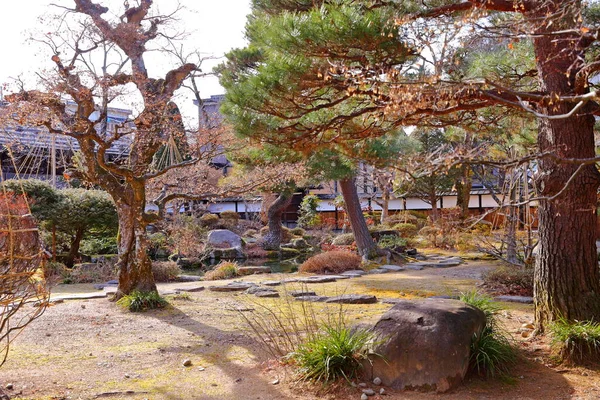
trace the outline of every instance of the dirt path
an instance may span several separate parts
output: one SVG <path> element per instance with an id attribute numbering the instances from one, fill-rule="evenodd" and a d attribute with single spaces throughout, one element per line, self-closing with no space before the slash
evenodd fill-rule
<path id="1" fill-rule="evenodd" d="M 6 392 L 14 399 L 241 399 L 360 399 L 360 391 L 350 387 L 332 394 L 324 394 L 295 385 L 289 371 L 269 360 L 262 348 L 248 333 L 235 308 L 250 301 L 245 295 L 205 291 L 190 294 L 190 299 L 170 299 L 172 306 L 163 310 L 134 314 L 123 311 L 105 299 L 65 301 L 52 307 L 17 338 L 11 349 L 7 363 L 0 370 L 0 384 L 4 387 L 10 383 L 14 388 Z M 407 392 L 395 393 L 389 389 L 386 396 L 375 396 L 371 399 L 595 399 L 600 398 L 600 373 L 589 369 L 564 369 L 551 367 L 548 346 L 540 340 L 532 342 L 520 342 L 525 357 L 514 372 L 514 379 L 489 381 L 473 377 L 453 393 L 442 395 Z M 355 279 L 315 285 L 310 288 L 321 293 L 371 293 L 381 297 L 410 297 L 435 294 L 450 294 L 473 288 L 484 270 L 495 267 L 488 262 L 474 262 L 459 267 L 367 276 Z M 353 323 L 374 322 L 391 305 L 379 304 L 346 306 L 345 312 Z M 532 306 L 507 304 L 510 308 L 502 318 L 510 331 L 517 329 L 521 323 L 532 318 Z M 88 290 L 89 286 L 57 287 L 55 293 Z M 244 278 L 255 281 L 278 279 L 280 275 L 262 276 Z M 161 289 L 198 285 L 177 283 L 162 285 Z M 183 367 L 183 361 L 192 360 L 192 367 Z M 280 299 L 269 299 L 267 304 L 275 304 Z"/>

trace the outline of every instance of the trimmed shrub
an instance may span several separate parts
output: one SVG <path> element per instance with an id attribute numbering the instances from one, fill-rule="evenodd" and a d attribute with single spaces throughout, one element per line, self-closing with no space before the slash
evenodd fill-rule
<path id="1" fill-rule="evenodd" d="M 115 268 L 115 260 L 107 260 L 106 262 L 96 263 L 97 264 L 91 263 L 76 264 L 64 278 L 63 283 L 93 283 L 104 282 L 115 279 L 117 275 Z"/>
<path id="2" fill-rule="evenodd" d="M 302 237 L 306 235 L 306 231 L 302 228 L 298 227 L 291 229 L 291 233 L 295 236 L 302 236 Z"/>
<path id="3" fill-rule="evenodd" d="M 350 270 L 359 269 L 362 260 L 360 256 L 357 254 L 346 251 L 335 250 L 322 253 L 309 258 L 300 266 L 299 271 L 301 272 L 316 273 L 331 273 L 335 274 Z"/>
<path id="4" fill-rule="evenodd" d="M 476 242 L 476 238 L 474 234 L 466 233 L 460 233 L 455 236 L 455 243 L 454 247 L 459 251 L 474 251 L 478 250 Z"/>
<path id="5" fill-rule="evenodd" d="M 346 246 L 350 245 L 355 242 L 354 234 L 352 233 L 347 233 L 345 234 L 341 234 L 335 237 L 332 242 L 331 244 L 335 246 Z"/>
<path id="6" fill-rule="evenodd" d="M 213 280 L 230 279 L 239 276 L 238 267 L 240 266 L 235 262 L 223 261 L 215 266 L 213 270 L 207 272 L 204 276 L 204 280 Z"/>
<path id="7" fill-rule="evenodd" d="M 202 215 L 199 219 L 202 226 L 210 228 L 213 227 L 219 223 L 219 219 L 218 215 L 214 214 L 207 213 L 207 214 Z"/>
<path id="8" fill-rule="evenodd" d="M 483 275 L 484 284 L 488 287 L 500 291 L 505 294 L 529 296 L 533 295 L 533 287 L 534 273 L 533 268 L 526 268 L 511 266 L 504 266 L 485 273 Z"/>
<path id="9" fill-rule="evenodd" d="M 281 227 L 282 233 L 281 242 L 283 243 L 287 243 L 292 239 L 293 235 L 290 229 L 284 226 Z M 266 226 L 262 228 L 261 227 L 260 232 L 261 236 L 265 236 L 269 231 L 269 228 L 270 227 Z"/>
<path id="10" fill-rule="evenodd" d="M 127 309 L 132 312 L 137 312 L 166 307 L 165 306 L 169 304 L 165 299 L 160 296 L 157 291 L 147 292 L 134 291 L 123 297 L 117 301 L 117 305 Z"/>
<path id="11" fill-rule="evenodd" d="M 378 242 L 378 245 L 383 248 L 391 249 L 395 249 L 404 247 L 407 245 L 407 241 L 403 238 L 398 236 L 392 235 L 383 235 Z"/>
<path id="12" fill-rule="evenodd" d="M 167 282 L 176 280 L 177 278 L 182 272 L 181 268 L 177 264 L 176 262 L 170 261 L 154 261 L 152 264 L 152 271 L 154 278 L 156 282 Z"/>
<path id="13" fill-rule="evenodd" d="M 600 357 L 600 323 L 592 321 L 579 321 L 571 322 L 564 319 L 560 319 L 550 324 L 550 330 L 552 338 L 552 346 L 559 354 L 561 360 L 570 363 L 583 363 L 587 361 L 598 361 Z"/>
<path id="14" fill-rule="evenodd" d="M 237 212 L 229 210 L 228 210 L 220 213 L 220 218 L 237 222 L 240 218 L 239 214 Z"/>
<path id="15" fill-rule="evenodd" d="M 391 228 L 399 232 L 401 236 L 406 238 L 413 237 L 418 233 L 418 229 L 416 225 L 411 223 L 399 223 L 395 225 Z"/>

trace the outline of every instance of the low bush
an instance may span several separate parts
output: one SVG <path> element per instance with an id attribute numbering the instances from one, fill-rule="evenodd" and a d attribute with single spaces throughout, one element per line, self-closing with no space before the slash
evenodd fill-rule
<path id="1" fill-rule="evenodd" d="M 335 250 L 318 254 L 309 258 L 300 266 L 299 271 L 301 272 L 316 273 L 331 273 L 335 274 L 350 270 L 359 269 L 362 260 L 361 257 L 357 254 L 346 251 Z"/>
<path id="2" fill-rule="evenodd" d="M 215 226 L 219 223 L 219 219 L 218 215 L 209 213 L 202 215 L 199 219 L 201 225 L 208 228 L 211 228 Z"/>
<path id="3" fill-rule="evenodd" d="M 244 237 L 248 237 L 252 238 L 256 237 L 259 233 L 257 230 L 253 229 L 249 229 L 245 231 L 242 236 Z"/>
<path id="4" fill-rule="evenodd" d="M 281 242 L 283 243 L 287 243 L 292 239 L 293 235 L 290 229 L 282 225 L 281 230 L 282 228 L 282 233 Z M 261 236 L 265 236 L 269 231 L 269 228 L 270 227 L 266 226 L 262 228 L 261 227 L 260 232 Z"/>
<path id="5" fill-rule="evenodd" d="M 331 243 L 332 245 L 339 246 L 346 246 L 350 245 L 355 242 L 354 234 L 352 233 L 347 233 L 345 234 L 341 234 L 335 237 Z"/>
<path id="6" fill-rule="evenodd" d="M 104 282 L 115 279 L 117 275 L 115 268 L 115 260 L 108 260 L 104 262 L 76 264 L 64 277 L 63 283 L 93 283 Z"/>
<path id="7" fill-rule="evenodd" d="M 299 374 L 303 379 L 324 382 L 329 382 L 341 379 L 351 380 L 356 377 L 362 368 L 362 362 L 368 359 L 368 349 L 374 338 L 373 334 L 364 330 L 354 330 L 347 327 L 343 324 L 325 324 L 315 335 L 308 337 L 306 341 L 300 344 L 295 352 L 291 356 L 298 368 Z"/>
<path id="8" fill-rule="evenodd" d="M 569 363 L 583 363 L 587 361 L 599 361 L 600 357 L 600 323 L 592 321 L 577 321 L 571 322 L 564 319 L 560 319 L 550 324 L 550 331 L 552 339 L 552 346 L 558 353 L 562 361 Z"/>
<path id="9" fill-rule="evenodd" d="M 165 307 L 168 303 L 165 299 L 160 296 L 157 291 L 147 292 L 134 291 L 123 297 L 117 301 L 117 305 L 127 309 L 132 312 L 137 312 Z"/>
<path id="10" fill-rule="evenodd" d="M 506 375 L 517 360 L 517 353 L 510 340 L 508 335 L 500 325 L 497 319 L 496 315 L 499 310 L 497 306 L 493 304 L 492 299 L 474 291 L 461 294 L 460 300 L 483 311 L 486 317 L 486 325 L 480 333 L 474 335 L 471 344 L 470 367 L 472 371 L 491 377 L 498 375 Z"/>
<path id="11" fill-rule="evenodd" d="M 388 217 L 384 219 L 384 224 L 390 226 L 400 223 L 408 223 L 416 225 L 418 220 L 418 218 L 406 211 L 401 211 L 396 213 L 388 215 Z"/>
<path id="12" fill-rule="evenodd" d="M 478 250 L 476 235 L 462 232 L 455 235 L 455 246 L 456 250 L 465 252 Z"/>
<path id="13" fill-rule="evenodd" d="M 213 270 L 207 272 L 204 276 L 204 280 L 213 280 L 230 279 L 239 276 L 238 267 L 240 266 L 235 262 L 223 261 L 215 266 Z"/>
<path id="14" fill-rule="evenodd" d="M 379 238 L 378 244 L 380 247 L 388 249 L 396 249 L 406 247 L 407 243 L 406 239 L 398 236 L 392 235 L 384 235 Z"/>
<path id="15" fill-rule="evenodd" d="M 391 228 L 399 232 L 401 236 L 406 238 L 413 237 L 418 233 L 418 229 L 416 225 L 411 223 L 399 223 L 395 225 Z"/>
<path id="16" fill-rule="evenodd" d="M 182 272 L 181 268 L 173 261 L 153 261 L 152 264 L 152 271 L 154 278 L 156 282 L 167 282 L 176 280 L 177 278 Z"/>
<path id="17" fill-rule="evenodd" d="M 228 210 L 227 211 L 223 211 L 220 213 L 220 217 L 221 219 L 230 220 L 237 222 L 240 218 L 239 214 L 237 212 Z"/>
<path id="18" fill-rule="evenodd" d="M 302 237 L 306 235 L 306 231 L 302 228 L 298 227 L 291 229 L 291 233 L 295 236 L 300 236 Z"/>
<path id="19" fill-rule="evenodd" d="M 116 254 L 118 251 L 117 244 L 117 240 L 116 236 L 92 235 L 82 240 L 79 252 L 87 255 L 110 254 Z"/>
<path id="20" fill-rule="evenodd" d="M 503 266 L 490 271 L 483 274 L 483 279 L 485 286 L 492 290 L 500 292 L 503 294 L 529 296 L 533 295 L 533 268 L 527 268 L 512 266 Z"/>
<path id="21" fill-rule="evenodd" d="M 43 266 L 44 276 L 47 281 L 52 284 L 58 282 L 62 281 L 69 276 L 69 271 L 63 263 L 57 262 L 47 261 Z"/>

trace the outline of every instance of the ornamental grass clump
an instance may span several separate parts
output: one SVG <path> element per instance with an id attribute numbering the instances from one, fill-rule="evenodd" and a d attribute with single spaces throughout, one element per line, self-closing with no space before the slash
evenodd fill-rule
<path id="1" fill-rule="evenodd" d="M 471 344 L 470 369 L 488 377 L 503 376 L 509 373 L 510 369 L 515 363 L 517 359 L 517 353 L 508 334 L 502 327 L 497 318 L 498 307 L 494 305 L 491 299 L 474 291 L 461 294 L 460 300 L 483 311 L 486 317 L 486 325 L 480 333 L 474 335 Z"/>
<path id="2" fill-rule="evenodd" d="M 239 265 L 235 262 L 223 261 L 215 266 L 213 270 L 207 272 L 204 276 L 204 280 L 214 280 L 229 279 L 234 278 L 239 276 L 239 270 L 238 272 Z"/>
<path id="3" fill-rule="evenodd" d="M 129 294 L 124 296 L 117 301 L 117 305 L 127 309 L 132 312 L 139 312 L 153 309 L 162 308 L 168 305 L 168 302 L 155 291 L 149 292 L 133 291 Z"/>
<path id="4" fill-rule="evenodd" d="M 558 353 L 562 361 L 569 363 L 584 363 L 588 361 L 600 361 L 600 323 L 592 321 L 570 321 L 561 318 L 550 325 L 550 330 L 552 338 L 552 346 Z"/>

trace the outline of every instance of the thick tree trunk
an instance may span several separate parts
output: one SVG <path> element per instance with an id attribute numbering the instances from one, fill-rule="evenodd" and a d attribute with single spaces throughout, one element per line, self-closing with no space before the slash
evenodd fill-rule
<path id="1" fill-rule="evenodd" d="M 506 253 L 506 259 L 509 263 L 514 264 L 519 264 L 517 250 L 516 234 L 518 219 L 518 212 L 517 208 L 514 204 L 517 199 L 516 189 L 516 185 L 512 184 L 510 190 L 509 196 L 510 200 L 509 211 L 507 218 L 506 233 L 505 240 L 507 248 Z"/>
<path id="2" fill-rule="evenodd" d="M 429 193 L 429 201 L 431 205 L 432 209 L 431 210 L 431 221 L 434 222 L 438 220 L 439 214 L 437 204 L 437 194 L 435 188 Z"/>
<path id="3" fill-rule="evenodd" d="M 78 230 L 75 235 L 75 236 L 71 242 L 69 252 L 65 261 L 65 265 L 69 268 L 72 268 L 77 257 L 79 253 L 80 244 L 84 234 L 84 230 Z"/>
<path id="4" fill-rule="evenodd" d="M 281 244 L 282 232 L 282 214 L 291 201 L 293 195 L 286 193 L 280 193 L 276 200 L 270 205 L 267 211 L 269 232 L 264 237 L 263 248 L 267 250 L 279 250 Z"/>
<path id="5" fill-rule="evenodd" d="M 377 246 L 371 236 L 363 214 L 355 183 L 353 177 L 340 181 L 340 187 L 344 200 L 346 213 L 350 222 L 359 254 L 365 259 L 371 259 L 377 255 Z"/>
<path id="6" fill-rule="evenodd" d="M 382 209 L 381 217 L 380 219 L 380 223 L 383 224 L 388 217 L 389 213 L 390 191 L 388 187 L 384 187 L 383 189 L 381 203 L 378 203 Z"/>
<path id="7" fill-rule="evenodd" d="M 148 292 L 157 291 L 152 271 L 151 261 L 147 254 L 148 243 L 147 239 L 146 228 L 147 224 L 143 219 L 144 214 L 145 202 L 136 201 L 131 204 L 126 204 L 119 201 L 117 204 L 117 210 L 119 218 L 119 228 L 118 247 L 119 259 L 117 264 L 119 283 L 117 293 L 115 298 L 118 299 L 125 295 L 129 294 L 133 291 Z"/>
<path id="8" fill-rule="evenodd" d="M 465 219 L 469 217 L 469 208 L 470 194 L 472 186 L 472 180 L 470 174 L 470 167 L 467 165 L 462 165 L 460 171 L 460 177 L 456 181 L 455 185 L 457 192 L 457 205 L 461 210 L 461 218 Z"/>
<path id="9" fill-rule="evenodd" d="M 534 288 L 534 296 L 536 323 L 539 330 L 543 330 L 547 323 L 560 317 L 581 320 L 600 320 L 600 271 L 597 260 L 595 238 L 597 195 L 600 178 L 595 165 L 584 166 L 558 198 L 541 201 L 539 208 L 539 253 L 536 260 Z M 561 96 L 573 94 L 574 78 L 581 53 L 578 47 L 580 40 L 579 34 L 572 34 L 572 30 L 578 31 L 577 16 L 571 16 L 567 14 L 554 21 L 555 25 L 546 24 L 537 31 L 542 34 L 534 39 L 535 52 L 543 91 Z M 541 118 L 539 124 L 538 146 L 541 153 L 551 152 L 562 158 L 594 158 L 595 148 L 593 128 L 594 120 L 590 107 L 585 106 L 570 118 L 553 119 Z M 537 183 L 541 196 L 552 196 L 562 190 L 577 169 L 577 165 L 558 162 L 549 158 L 542 158 L 539 163 L 540 175 Z M 556 0 L 544 3 L 550 10 L 539 10 L 533 17 L 540 17 L 539 13 L 557 15 L 565 10 L 558 11 L 565 3 Z M 547 114 L 567 114 L 574 105 L 568 103 L 551 106 L 542 111 Z M 546 30 L 561 31 L 566 33 L 542 35 Z M 564 73 L 572 70 L 572 74 Z"/>

